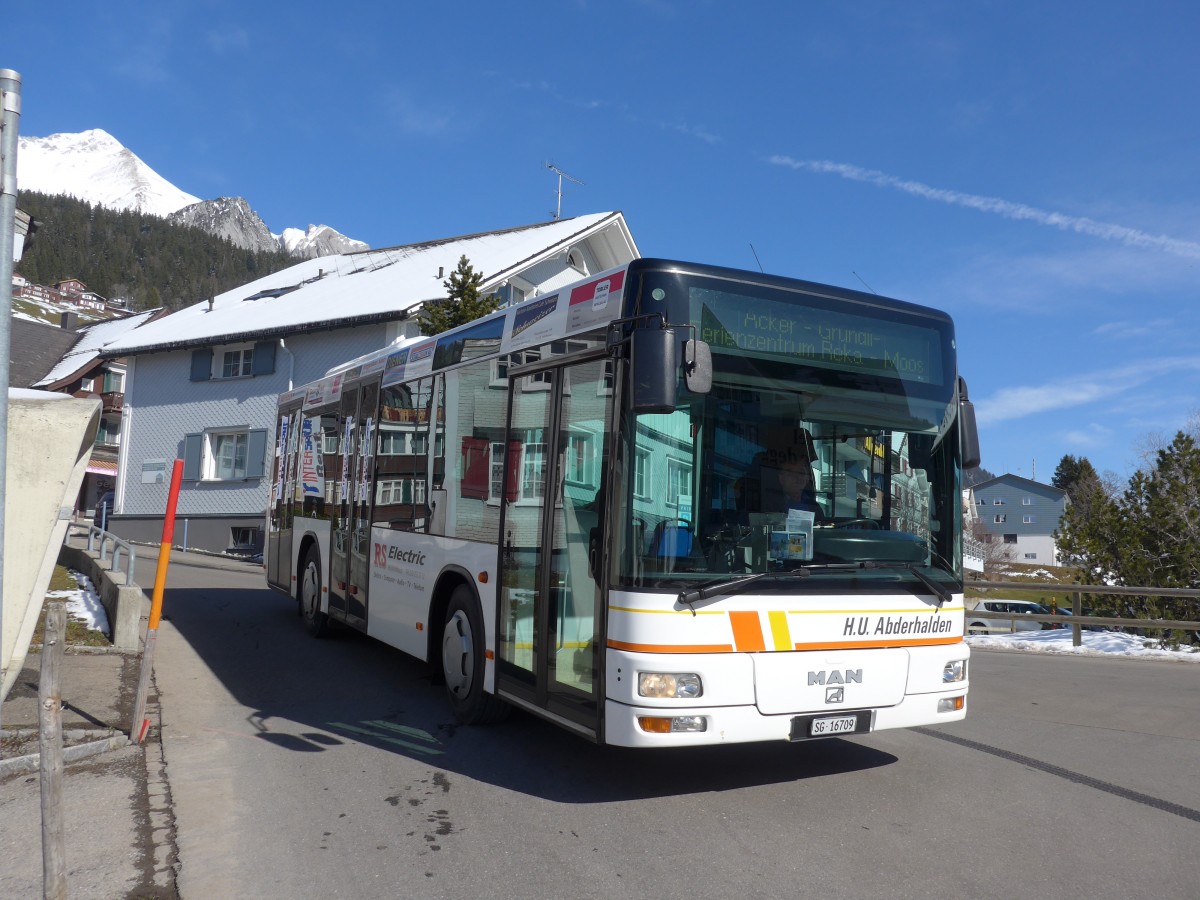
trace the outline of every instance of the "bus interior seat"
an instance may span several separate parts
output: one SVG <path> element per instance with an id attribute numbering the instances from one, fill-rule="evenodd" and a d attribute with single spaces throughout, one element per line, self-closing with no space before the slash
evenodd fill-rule
<path id="1" fill-rule="evenodd" d="M 668 569 L 674 569 L 682 563 L 691 564 L 695 562 L 703 563 L 703 557 L 696 559 L 697 543 L 687 523 L 679 520 L 666 520 L 656 524 L 649 542 L 648 553 L 649 563 Z"/>

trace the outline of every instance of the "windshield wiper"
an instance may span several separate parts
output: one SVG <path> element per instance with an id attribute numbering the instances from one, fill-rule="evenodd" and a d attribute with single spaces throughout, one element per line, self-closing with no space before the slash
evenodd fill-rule
<path id="1" fill-rule="evenodd" d="M 939 608 L 946 603 L 950 602 L 953 597 L 952 591 L 943 584 L 932 578 L 915 565 L 911 565 L 907 568 L 918 580 L 938 596 L 939 600 L 938 604 Z"/>
<path id="2" fill-rule="evenodd" d="M 730 581 L 724 580 L 710 582 L 690 590 L 681 590 L 677 596 L 678 603 L 685 605 L 696 615 L 693 603 L 717 596 L 740 592 L 741 588 L 763 579 L 783 577 L 804 577 L 810 574 L 810 569 L 799 568 L 791 570 L 771 571 L 758 573 Z"/>
<path id="3" fill-rule="evenodd" d="M 694 603 L 714 597 L 741 592 L 742 588 L 761 580 L 769 578 L 806 577 L 813 572 L 834 571 L 847 571 L 861 569 L 905 569 L 938 597 L 938 608 L 954 598 L 951 590 L 922 571 L 916 565 L 901 563 L 891 564 L 865 560 L 852 563 L 832 563 L 811 565 L 794 569 L 762 572 L 733 580 L 712 581 L 690 590 L 681 590 L 677 596 L 678 603 L 686 606 L 696 615 Z"/>
<path id="4" fill-rule="evenodd" d="M 915 564 L 897 563 L 892 564 L 869 561 L 864 561 L 863 568 L 902 568 L 908 571 L 933 593 L 937 595 L 939 608 L 953 599 L 953 592 L 943 584 L 929 576 Z"/>

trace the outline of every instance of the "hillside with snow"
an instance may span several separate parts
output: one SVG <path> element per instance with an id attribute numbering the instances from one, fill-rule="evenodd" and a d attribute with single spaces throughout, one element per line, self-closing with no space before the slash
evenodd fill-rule
<path id="1" fill-rule="evenodd" d="M 18 138 L 18 184 L 20 189 L 50 194 L 63 194 L 117 210 L 135 210 L 163 217 L 181 208 L 197 203 L 200 199 L 177 188 L 158 174 L 112 136 L 99 128 L 76 134 L 56 134 L 43 138 Z"/>
<path id="2" fill-rule="evenodd" d="M 203 200 L 172 185 L 111 135 L 99 128 L 76 134 L 54 134 L 47 137 L 20 137 L 18 149 L 18 188 L 51 195 L 65 195 L 114 210 L 134 210 L 200 228 L 244 248 L 257 251 L 281 250 L 296 258 L 309 258 L 324 254 L 370 249 L 366 243 L 352 239 L 325 225 L 310 225 L 308 229 L 286 228 L 274 234 L 241 196 Z"/>

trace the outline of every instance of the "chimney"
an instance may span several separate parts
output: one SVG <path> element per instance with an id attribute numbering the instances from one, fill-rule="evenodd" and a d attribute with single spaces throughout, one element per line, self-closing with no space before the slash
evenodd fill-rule
<path id="1" fill-rule="evenodd" d="M 65 330 L 72 331 L 76 331 L 79 323 L 79 315 L 75 312 L 66 311 L 61 314 L 60 323 L 60 327 Z"/>

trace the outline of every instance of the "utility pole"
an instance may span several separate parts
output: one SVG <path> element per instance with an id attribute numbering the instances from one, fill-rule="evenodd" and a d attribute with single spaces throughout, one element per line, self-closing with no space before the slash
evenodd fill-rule
<path id="1" fill-rule="evenodd" d="M 558 176 L 556 195 L 557 199 L 556 208 L 553 215 L 553 220 L 557 221 L 561 219 L 561 205 L 563 193 L 563 180 L 564 178 L 573 183 L 584 186 L 584 182 L 567 174 L 551 163 L 547 162 L 545 166 Z"/>
<path id="2" fill-rule="evenodd" d="M 20 74 L 12 69 L 0 69 L 0 203 L 0 360 L 5 361 L 0 367 L 0 609 L 7 599 L 4 595 L 4 564 L 6 481 L 7 464 L 8 396 L 10 381 L 9 365 L 11 346 L 11 289 L 15 248 L 15 227 L 17 184 L 16 170 L 18 139 L 18 123 L 21 110 Z"/>

